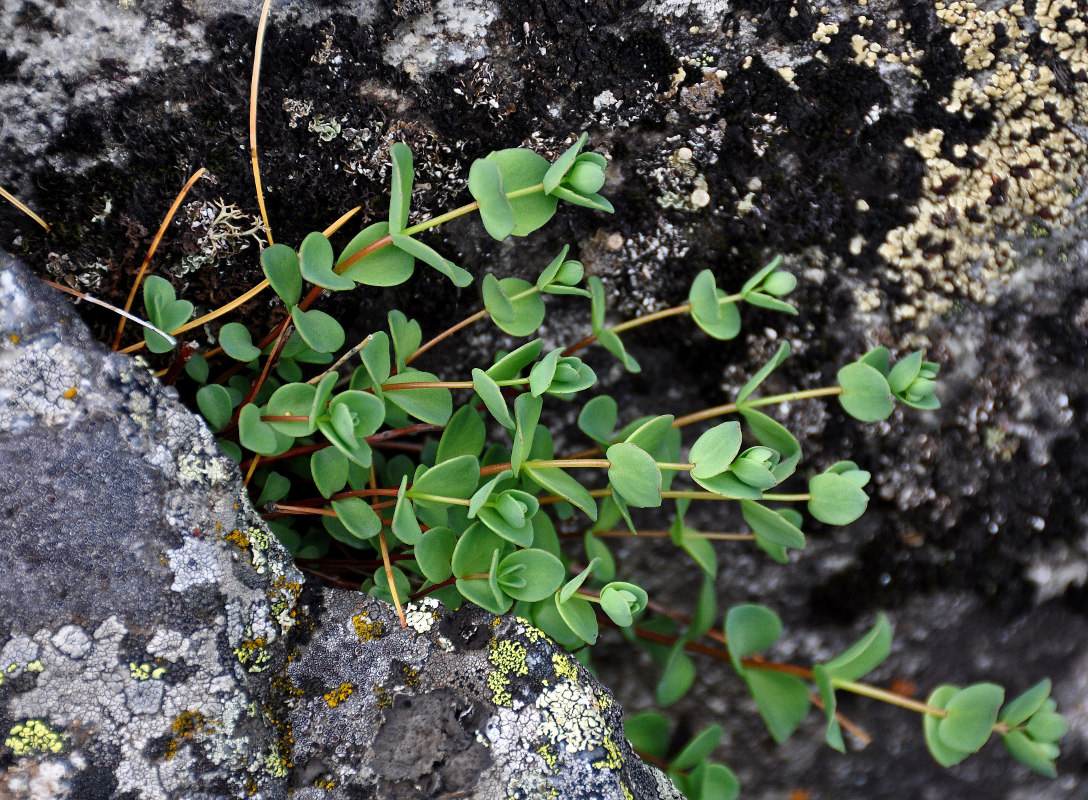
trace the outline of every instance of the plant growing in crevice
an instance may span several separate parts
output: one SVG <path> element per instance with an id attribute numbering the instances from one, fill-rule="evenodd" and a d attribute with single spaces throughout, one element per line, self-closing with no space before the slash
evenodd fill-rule
<path id="1" fill-rule="evenodd" d="M 282 320 L 261 335 L 231 321 L 218 328 L 218 347 L 203 354 L 146 329 L 143 341 L 125 349 L 176 354 L 164 373 L 196 382 L 195 402 L 227 451 L 242 465 L 258 508 L 303 567 L 340 585 L 360 588 L 397 606 L 431 595 L 454 607 L 467 600 L 498 614 L 516 612 L 585 659 L 603 624 L 617 627 L 652 651 L 662 665 L 657 701 L 666 706 L 687 693 L 697 672 L 692 652 L 730 663 L 747 686 L 773 738 L 784 742 L 815 705 L 824 710 L 828 745 L 845 750 L 844 729 L 865 736 L 837 710 L 837 692 L 848 691 L 921 712 L 929 749 L 941 764 L 958 763 L 997 732 L 1015 757 L 1040 773 L 1053 774 L 1058 741 L 1066 730 L 1044 682 L 1002 708 L 1004 690 L 994 684 L 938 688 L 925 703 L 861 682 L 890 652 L 891 626 L 883 615 L 863 639 L 834 659 L 810 668 L 770 661 L 761 654 L 777 641 L 782 623 L 770 608 L 749 604 L 727 609 L 721 628 L 713 580 L 718 566 L 714 540 L 750 541 L 782 564 L 807 544 L 799 505 L 825 525 L 849 525 L 866 511 L 869 473 L 847 459 L 800 477 L 802 444 L 763 408 L 787 402 L 836 397 L 844 412 L 864 422 L 888 419 L 897 403 L 923 410 L 936 408 L 937 365 L 914 352 L 893 363 L 888 349 L 878 347 L 839 369 L 836 385 L 761 396 L 760 387 L 790 354 L 785 342 L 728 403 L 678 416 L 668 414 L 625 420 L 616 400 L 599 394 L 581 407 L 576 423 L 591 445 L 576 453 L 556 454 L 547 406 L 574 399 L 597 384 L 593 370 L 576 354 L 598 343 L 633 373 L 641 369 L 620 334 L 671 316 L 687 315 L 709 336 L 725 341 L 739 335 L 744 304 L 796 315 L 787 298 L 797 282 L 776 257 L 732 294 L 718 288 L 709 269 L 695 277 L 686 304 L 608 325 L 604 283 L 563 250 L 532 281 L 486 274 L 481 281 L 483 308 L 425 343 L 422 324 L 398 310 L 389 311 L 385 326 L 348 348 L 342 324 L 313 305 L 327 292 L 399 285 L 423 262 L 463 288 L 473 277 L 415 236 L 473 211 L 494 239 L 528 235 L 551 219 L 560 200 L 606 212 L 612 208 L 599 192 L 607 161 L 584 150 L 585 134 L 554 162 L 521 148 L 497 151 L 473 163 L 467 184 L 475 202 L 409 226 L 414 161 L 406 145 L 393 144 L 389 219 L 366 226 L 337 253 L 329 237 L 340 223 L 305 237 L 297 250 L 278 242 L 261 253 L 265 281 L 245 296 L 271 288 L 285 305 Z M 606 540 L 620 536 L 666 537 L 692 558 L 703 585 L 691 619 L 655 603 L 631 576 L 619 576 Z M 645 757 L 663 767 L 690 798 L 731 798 L 739 788 L 730 770 L 707 760 L 722 732 L 712 724 L 671 758 L 664 744 L 668 722 L 652 713 L 633 716 L 628 734 Z M 488 316 L 503 333 L 529 341 L 453 380 L 413 366 L 435 345 Z M 192 322 L 193 307 L 154 275 L 143 282 L 144 310 L 152 325 L 175 335 L 220 319 L 237 301 Z M 563 349 L 533 337 L 546 316 L 548 293 L 588 299 L 589 335 Z M 684 517 L 692 502 L 736 502 L 748 531 L 709 533 L 689 528 Z M 669 503 L 676 507 L 668 531 L 643 531 L 638 515 Z M 574 538 L 582 542 L 588 563 L 579 564 L 563 545 Z M 686 427 L 714 423 L 685 444 Z M 346 559 L 325 559 L 333 544 Z M 230 360 L 212 380 L 212 363 Z"/>
<path id="2" fill-rule="evenodd" d="M 621 334 L 669 317 L 687 315 L 707 336 L 726 341 L 740 334 L 744 305 L 796 315 L 788 299 L 797 282 L 776 257 L 731 294 L 719 288 L 711 270 L 697 275 L 685 304 L 609 325 L 604 283 L 562 249 L 534 281 L 485 274 L 481 281 L 483 308 L 425 342 L 421 323 L 398 310 L 389 311 L 385 325 L 348 348 L 342 324 L 314 306 L 325 293 L 403 284 L 421 261 L 463 289 L 474 277 L 418 238 L 418 234 L 474 211 L 495 240 L 528 235 L 548 222 L 562 201 L 607 213 L 604 157 L 584 150 L 585 134 L 553 162 L 525 148 L 502 149 L 472 163 L 467 180 L 473 203 L 409 225 L 414 166 L 408 146 L 393 144 L 388 219 L 365 226 L 338 253 L 330 239 L 359 208 L 293 247 L 272 241 L 257 165 L 255 96 L 268 3 L 262 11 L 251 91 L 251 160 L 268 246 L 260 255 L 265 280 L 221 308 L 192 319 L 194 308 L 161 276 L 144 277 L 168 222 L 203 169 L 189 178 L 155 237 L 121 313 L 128 316 L 140 288 L 149 328 L 123 352 L 143 351 L 171 359 L 159 373 L 168 381 L 192 381 L 194 401 L 226 452 L 241 464 L 256 505 L 302 568 L 340 586 L 362 589 L 397 606 L 431 595 L 452 607 L 470 601 L 498 614 L 516 612 L 586 661 L 602 624 L 615 626 L 662 665 L 656 700 L 665 707 L 689 692 L 698 669 L 693 655 L 729 664 L 746 685 L 774 740 L 785 742 L 815 705 L 824 712 L 826 743 L 843 752 L 846 732 L 864 741 L 866 735 L 838 711 L 837 693 L 847 691 L 921 713 L 926 742 L 935 759 L 946 767 L 960 762 L 996 733 L 1014 757 L 1038 773 L 1054 775 L 1059 742 L 1067 729 L 1044 680 L 1006 704 L 1004 689 L 992 683 L 939 687 L 923 702 L 860 681 L 890 655 L 892 626 L 882 614 L 864 637 L 837 657 L 810 667 L 774 662 L 762 655 L 778 640 L 783 624 L 772 609 L 749 603 L 720 612 L 714 582 L 719 567 L 714 542 L 751 542 L 782 564 L 807 544 L 800 506 L 829 526 L 850 524 L 865 512 L 870 474 L 849 459 L 800 475 L 802 443 L 763 409 L 783 403 L 835 397 L 845 412 L 866 423 L 889 418 L 898 402 L 921 411 L 936 408 L 937 366 L 917 351 L 892 364 L 890 351 L 878 347 L 839 369 L 835 385 L 760 396 L 759 388 L 790 354 L 785 342 L 728 403 L 692 412 L 627 419 L 615 399 L 602 394 L 582 404 L 576 422 L 589 447 L 558 455 L 547 422 L 556 403 L 576 400 L 596 384 L 595 372 L 576 354 L 597 343 L 634 374 L 641 370 Z M 724 733 L 713 723 L 672 753 L 668 720 L 656 711 L 629 716 L 625 732 L 643 757 L 663 768 L 690 799 L 716 800 L 736 797 L 740 787 L 731 770 L 708 759 Z M 666 538 L 692 559 L 701 589 L 690 617 L 656 601 L 630 576 L 619 576 L 609 538 Z M 505 334 L 529 340 L 465 375 L 440 377 L 413 365 L 439 343 L 487 317 Z M 536 334 L 546 316 L 546 294 L 586 298 L 590 333 L 576 343 L 547 350 Z M 269 331 L 252 331 L 236 321 L 218 326 L 216 347 L 202 350 L 181 335 L 211 325 L 270 288 L 283 303 L 282 317 Z M 736 503 L 747 531 L 699 531 L 684 521 L 692 502 Z M 669 528 L 653 531 L 640 523 L 641 510 L 673 506 Z M 711 426 L 684 443 L 685 428 L 709 422 Z M 579 563 L 566 544 L 580 544 L 586 563 Z M 802 482 L 797 491 L 781 491 L 786 481 Z"/>

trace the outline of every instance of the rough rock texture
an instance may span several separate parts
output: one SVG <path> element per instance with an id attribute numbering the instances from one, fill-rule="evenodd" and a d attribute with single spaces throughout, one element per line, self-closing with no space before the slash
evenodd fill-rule
<path id="1" fill-rule="evenodd" d="M 618 318 L 680 302 L 696 272 L 711 267 L 723 286 L 736 286 L 762 259 L 780 251 L 800 278 L 798 321 L 756 312 L 734 343 L 709 342 L 686 322 L 667 322 L 627 337 L 644 370 L 639 378 L 620 376 L 607 356 L 588 355 L 630 419 L 641 414 L 690 411 L 724 402 L 784 338 L 796 354 L 771 380 L 770 391 L 827 384 L 842 363 L 878 343 L 902 350 L 925 344 L 942 367 L 944 409 L 932 415 L 897 415 L 877 427 L 854 424 L 833 405 L 793 404 L 778 416 L 805 436 L 807 467 L 815 471 L 847 455 L 874 472 L 875 494 L 866 519 L 846 530 L 811 528 L 810 550 L 786 570 L 738 547 L 722 547 L 722 604 L 761 599 L 780 608 L 795 636 L 786 647 L 799 661 L 819 658 L 857 634 L 879 609 L 888 609 L 905 637 L 882 678 L 906 677 L 922 684 L 1001 677 L 1015 690 L 1048 673 L 1075 721 L 1058 783 L 1039 782 L 995 756 L 944 772 L 926 762 L 916 722 L 899 714 L 887 729 L 870 703 L 853 708 L 863 725 L 876 715 L 877 743 L 849 759 L 816 754 L 817 730 L 784 752 L 752 745 L 766 740 L 727 669 L 707 665 L 699 693 L 672 713 L 688 733 L 704 725 L 708 706 L 729 725 L 729 742 L 717 753 L 770 798 L 795 788 L 834 797 L 1010 797 L 1084 798 L 1088 790 L 1084 631 L 1088 581 L 1088 473 L 1082 442 L 1088 413 L 1088 252 L 1085 234 L 1086 10 L 1083 0 L 792 2 L 788 0 L 476 0 L 359 2 L 277 5 L 266 42 L 259 108 L 261 161 L 275 239 L 294 244 L 359 203 L 365 223 L 384 217 L 387 145 L 398 139 L 413 145 L 420 173 L 414 198 L 419 217 L 462 204 L 469 160 L 496 147 L 527 144 L 553 156 L 582 128 L 611 160 L 606 191 L 618 208 L 615 217 L 570 210 L 525 243 L 494 243 L 470 220 L 444 227 L 431 241 L 471 271 L 532 276 L 567 242 L 606 283 Z M 188 174 L 205 165 L 217 179 L 196 184 L 153 262 L 186 296 L 210 307 L 235 296 L 259 278 L 245 108 L 257 13 L 237 2 L 102 3 L 94 8 L 106 22 L 93 30 L 71 5 L 3 0 L 0 94 L 5 110 L 0 181 L 54 224 L 49 236 L 13 209 L 0 206 L 0 240 L 39 272 L 122 301 L 159 220 Z M 388 307 L 408 309 L 436 332 L 479 305 L 473 288 L 452 301 L 448 285 L 427 273 L 403 288 L 345 298 L 341 316 L 359 320 L 359 337 L 380 324 Z M 688 609 L 691 568 L 670 549 L 641 542 L 616 548 L 623 569 L 649 585 L 656 600 Z M 619 647 L 600 669 L 631 710 L 650 706 L 656 668 Z M 457 380 L 507 341 L 474 327 L 455 344 L 436 350 L 427 368 Z M 543 331 L 549 346 L 577 341 L 587 328 L 582 305 L 556 303 Z M 707 530 L 728 530 L 740 520 L 696 507 L 688 520 Z M 270 306 L 258 300 L 241 318 L 263 327 Z M 104 332 L 114 320 L 92 312 L 91 325 Z"/>
<path id="2" fill-rule="evenodd" d="M 631 753 L 612 694 L 540 632 L 513 618 L 498 618 L 470 606 L 455 614 L 426 599 L 408 609 L 409 626 L 403 629 L 391 607 L 362 594 L 309 585 L 248 503 L 235 464 L 216 450 L 212 434 L 138 363 L 94 344 L 65 301 L 5 257 L 0 266 L 0 660 L 0 797 L 150 800 L 161 798 L 428 798 L 442 796 L 489 798 L 678 798 L 666 779 Z"/>

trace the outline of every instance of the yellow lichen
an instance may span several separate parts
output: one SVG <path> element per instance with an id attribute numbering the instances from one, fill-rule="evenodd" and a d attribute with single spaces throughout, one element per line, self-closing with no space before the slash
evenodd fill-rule
<path id="1" fill-rule="evenodd" d="M 392 701 L 387 690 L 381 686 L 374 686 L 373 691 L 377 699 L 377 708 L 382 709 L 388 708 L 392 706 Z"/>
<path id="2" fill-rule="evenodd" d="M 571 680 L 576 680 L 578 673 L 574 658 L 564 653 L 553 653 L 552 657 L 553 669 L 558 676 Z"/>
<path id="3" fill-rule="evenodd" d="M 63 734 L 50 726 L 41 719 L 29 719 L 24 722 L 18 723 L 12 727 L 5 741 L 5 745 L 10 748 L 15 756 L 21 756 L 36 753 L 59 753 L 64 750 L 65 744 Z"/>
<path id="4" fill-rule="evenodd" d="M 348 682 L 344 682 L 324 695 L 324 699 L 330 708 L 334 708 L 344 701 L 353 693 L 354 689 L 353 685 Z"/>
<path id="5" fill-rule="evenodd" d="M 381 621 L 371 621 L 364 613 L 353 617 L 354 630 L 359 639 L 364 642 L 372 641 L 381 638 L 384 632 L 384 627 Z"/>

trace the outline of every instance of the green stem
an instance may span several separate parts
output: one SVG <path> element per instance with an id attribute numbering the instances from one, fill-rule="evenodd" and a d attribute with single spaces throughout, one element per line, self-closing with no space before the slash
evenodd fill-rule
<path id="1" fill-rule="evenodd" d="M 832 678 L 832 684 L 837 688 L 860 695 L 865 696 L 918 712 L 944 718 L 948 716 L 948 712 L 913 699 L 863 683 Z"/>
<path id="2" fill-rule="evenodd" d="M 834 386 L 786 393 L 753 400 L 747 400 L 740 404 L 734 402 L 709 408 L 687 415 L 676 418 L 671 427 L 681 427 L 718 416 L 735 413 L 741 408 L 752 408 L 796 400 L 839 395 L 844 390 L 839 386 Z"/>
<path id="3" fill-rule="evenodd" d="M 474 389 L 473 381 L 440 381 L 438 382 L 408 382 L 383 384 L 382 391 L 398 390 L 443 388 L 448 389 Z M 497 385 L 501 387 L 521 385 L 529 383 L 530 379 L 526 377 L 496 381 Z"/>
<path id="4" fill-rule="evenodd" d="M 467 507 L 471 505 L 471 501 L 468 499 L 455 498 L 437 495 L 414 493 L 410 496 L 412 500 L 419 500 L 443 503 L 445 504 L 466 506 Z"/>

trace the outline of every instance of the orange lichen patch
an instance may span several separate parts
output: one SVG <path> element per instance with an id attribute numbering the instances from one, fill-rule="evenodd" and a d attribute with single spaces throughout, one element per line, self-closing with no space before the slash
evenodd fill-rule
<path id="1" fill-rule="evenodd" d="M 359 614 L 352 618 L 356 634 L 360 640 L 366 642 L 375 640 L 381 638 L 384 633 L 384 624 L 380 621 L 371 621 L 365 614 Z"/>
<path id="2" fill-rule="evenodd" d="M 10 340 L 13 344 L 19 344 L 22 338 L 17 334 L 12 333 L 8 335 Z"/>
<path id="3" fill-rule="evenodd" d="M 76 397 L 77 391 L 77 387 L 73 386 L 67 389 L 62 395 L 63 398 L 71 400 Z"/>
<path id="4" fill-rule="evenodd" d="M 390 708 L 392 705 L 392 700 L 387 690 L 381 686 L 374 686 L 373 691 L 377 699 L 377 708 L 381 709 Z"/>
<path id="5" fill-rule="evenodd" d="M 238 529 L 234 529 L 228 534 L 221 535 L 224 540 L 230 542 L 243 549 L 249 546 L 250 542 L 248 536 Z"/>
<path id="6" fill-rule="evenodd" d="M 164 755 L 167 760 L 172 759 L 177 753 L 182 744 L 192 741 L 197 735 L 210 732 L 215 725 L 215 721 L 207 719 L 202 713 L 195 711 L 184 711 L 175 718 L 171 726 L 174 735 L 167 744 Z"/>
<path id="7" fill-rule="evenodd" d="M 344 701 L 353 693 L 354 689 L 353 685 L 348 682 L 344 682 L 324 695 L 324 699 L 330 708 L 334 708 Z"/>
<path id="8" fill-rule="evenodd" d="M 419 677 L 419 671 L 406 664 L 401 664 L 400 669 L 404 683 L 407 687 L 418 687 L 420 682 Z"/>

